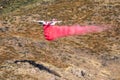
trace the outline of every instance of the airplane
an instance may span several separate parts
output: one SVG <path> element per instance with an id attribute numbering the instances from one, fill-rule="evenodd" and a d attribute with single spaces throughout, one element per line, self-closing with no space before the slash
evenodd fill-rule
<path id="1" fill-rule="evenodd" d="M 75 25 L 67 26 L 69 25 L 65 25 L 59 26 L 54 24 L 59 23 L 63 21 L 58 21 L 55 19 L 50 20 L 52 21 L 37 20 L 39 21 L 33 20 L 34 22 L 38 22 L 38 23 L 43 25 L 44 35 L 46 40 L 51 41 L 52 41 L 58 38 L 70 36 L 75 35 L 86 35 L 87 34 L 100 32 L 104 31 L 109 28 L 100 26 L 89 25 L 85 26 Z"/>
<path id="2" fill-rule="evenodd" d="M 55 19 L 53 19 L 50 21 L 38 20 L 39 21 L 33 20 L 34 22 L 38 22 L 40 24 L 44 26 L 47 25 L 55 25 L 57 23 L 61 23 L 63 21 L 58 21 Z"/>

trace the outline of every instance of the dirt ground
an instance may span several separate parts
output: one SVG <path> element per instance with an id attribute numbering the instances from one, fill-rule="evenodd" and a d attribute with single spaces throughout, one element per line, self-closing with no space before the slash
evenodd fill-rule
<path id="1" fill-rule="evenodd" d="M 119 27 L 120 19 L 120 1 L 118 0 L 63 0 L 44 0 L 41 2 L 37 2 L 33 4 L 22 6 L 15 10 L 14 11 L 3 14 L 0 15 L 0 80 L 120 80 L 120 25 Z M 64 21 L 58 25 L 73 25 L 77 24 L 82 25 L 95 25 L 100 26 L 111 27 L 109 30 L 98 33 L 89 34 L 85 35 L 80 35 L 65 37 L 58 39 L 54 41 L 46 41 L 43 34 L 43 30 L 42 26 L 37 23 L 35 23 L 31 20 L 50 20 L 54 18 Z"/>

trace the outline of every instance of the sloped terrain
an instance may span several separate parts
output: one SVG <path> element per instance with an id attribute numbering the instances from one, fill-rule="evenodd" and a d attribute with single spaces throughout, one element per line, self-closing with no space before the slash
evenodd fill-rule
<path id="1" fill-rule="evenodd" d="M 0 80 L 120 80 L 120 25 L 119 27 L 120 19 L 120 1 L 118 0 L 111 1 L 105 0 L 50 0 L 52 1 L 46 0 L 22 0 L 19 2 L 16 0 L 12 2 L 6 0 L 4 5 L 4 0 L 0 0 L 0 27 Z M 76 24 L 85 25 L 97 25 L 99 26 L 112 27 L 108 30 L 103 32 L 79 36 L 73 36 L 61 38 L 54 41 L 47 41 L 44 39 L 42 26 L 37 23 L 35 23 L 31 20 L 49 20 L 53 18 L 64 21 L 59 25 L 72 25 Z"/>

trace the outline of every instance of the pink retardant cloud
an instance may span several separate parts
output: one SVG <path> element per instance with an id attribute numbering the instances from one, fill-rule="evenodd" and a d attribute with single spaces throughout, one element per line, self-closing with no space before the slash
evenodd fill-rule
<path id="1" fill-rule="evenodd" d="M 76 27 L 76 25 L 70 26 L 56 26 L 48 25 L 44 25 L 43 29 L 44 27 L 44 33 L 45 39 L 50 41 L 54 40 L 58 38 L 70 36 L 77 35 L 84 35 L 92 33 L 95 33 L 103 31 L 107 29 L 106 27 L 92 26 L 81 26 L 77 25 Z"/>

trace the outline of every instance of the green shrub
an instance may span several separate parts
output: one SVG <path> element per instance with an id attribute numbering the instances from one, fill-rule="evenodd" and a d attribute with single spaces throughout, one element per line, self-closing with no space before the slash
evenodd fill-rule
<path id="1" fill-rule="evenodd" d="M 24 6 L 35 2 L 38 0 L 0 0 L 0 7 L 3 7 L 0 9 L 0 13 L 5 13 L 10 12 L 16 10 L 16 9 L 22 7 L 20 6 Z"/>

